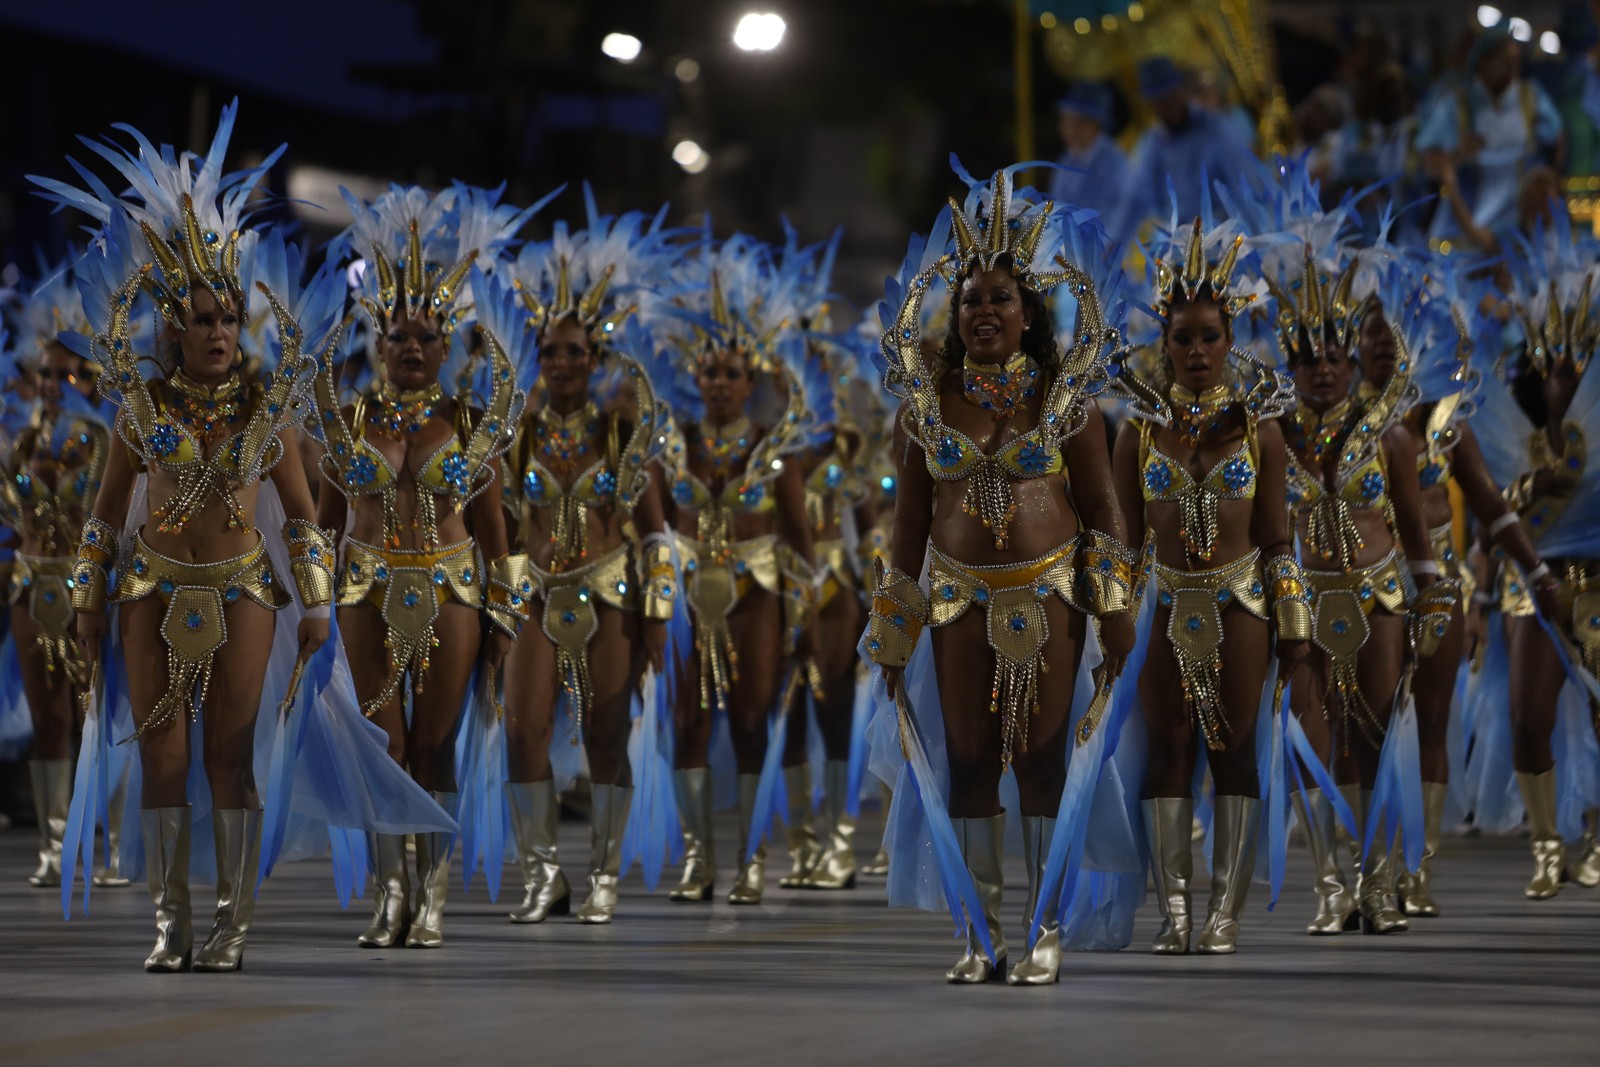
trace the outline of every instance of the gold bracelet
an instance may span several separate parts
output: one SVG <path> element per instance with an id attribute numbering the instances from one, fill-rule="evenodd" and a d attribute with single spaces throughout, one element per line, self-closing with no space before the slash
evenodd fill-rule
<path id="1" fill-rule="evenodd" d="M 1312 625 L 1309 595 L 1304 573 L 1298 561 L 1288 555 L 1280 555 L 1268 561 L 1264 568 L 1268 583 L 1278 642 L 1297 642 L 1310 640 Z"/>
<path id="2" fill-rule="evenodd" d="M 1111 536 L 1091 529 L 1080 552 L 1080 575 L 1086 589 L 1086 600 L 1096 618 L 1100 618 L 1128 610 L 1132 600 L 1133 577 L 1137 562 L 1131 550 Z"/>
<path id="3" fill-rule="evenodd" d="M 643 549 L 639 561 L 642 589 L 641 612 L 646 619 L 668 621 L 673 615 L 678 594 L 678 575 L 671 562 L 672 546 L 663 540 L 656 540 Z"/>
<path id="4" fill-rule="evenodd" d="M 303 608 L 315 608 L 331 604 L 334 598 L 335 581 L 333 567 L 336 556 L 332 536 L 308 520 L 292 518 L 285 522 L 282 533 L 290 558 L 292 574 Z"/>
<path id="5" fill-rule="evenodd" d="M 916 581 L 904 572 L 894 568 L 885 571 L 880 560 L 874 565 L 877 576 L 877 591 L 874 595 L 869 620 L 867 651 L 873 662 L 881 666 L 901 668 L 908 663 L 930 614 L 927 598 Z"/>
<path id="6" fill-rule="evenodd" d="M 77 560 L 71 584 L 71 600 L 74 610 L 81 612 L 97 612 L 104 609 L 110 575 L 117 554 L 118 538 L 115 530 L 103 520 L 92 516 L 85 521 L 80 537 Z"/>
<path id="7" fill-rule="evenodd" d="M 529 617 L 535 589 L 528 557 L 523 554 L 506 554 L 490 563 L 484 607 L 494 625 L 512 637 L 517 636 L 520 627 Z"/>

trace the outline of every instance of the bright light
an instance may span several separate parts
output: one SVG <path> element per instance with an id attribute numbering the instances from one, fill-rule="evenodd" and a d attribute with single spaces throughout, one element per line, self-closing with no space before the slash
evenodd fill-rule
<path id="1" fill-rule="evenodd" d="M 1510 33 L 1518 42 L 1529 42 L 1532 38 L 1532 27 L 1525 19 L 1514 17 L 1509 20 Z"/>
<path id="2" fill-rule="evenodd" d="M 782 17 L 773 13 L 747 13 L 741 17 L 734 32 L 733 41 L 738 48 L 747 51 L 771 52 L 781 44 L 787 25 Z"/>
<path id="3" fill-rule="evenodd" d="M 1480 5 L 1477 9 L 1476 15 L 1480 26 L 1484 28 L 1489 28 L 1499 23 L 1503 16 L 1502 12 L 1497 8 L 1490 5 Z"/>
<path id="4" fill-rule="evenodd" d="M 681 82 L 686 84 L 694 81 L 700 76 L 700 65 L 693 58 L 685 58 L 678 61 L 674 68 L 674 75 Z"/>
<path id="5" fill-rule="evenodd" d="M 350 289 L 355 290 L 360 289 L 367 267 L 365 259 L 357 259 L 350 264 L 346 272 L 346 280 Z"/>
<path id="6" fill-rule="evenodd" d="M 1546 54 L 1555 55 L 1561 51 L 1561 41 L 1559 35 L 1553 31 L 1545 31 L 1540 35 L 1539 42 L 1540 50 Z"/>
<path id="7" fill-rule="evenodd" d="M 710 156 L 695 142 L 687 139 L 677 143 L 672 150 L 672 159 L 689 174 L 699 174 L 709 166 Z"/>
<path id="8" fill-rule="evenodd" d="M 629 63 L 638 57 L 642 50 L 642 43 L 637 37 L 624 33 L 613 32 L 606 35 L 601 42 L 601 50 L 605 55 L 622 63 Z"/>

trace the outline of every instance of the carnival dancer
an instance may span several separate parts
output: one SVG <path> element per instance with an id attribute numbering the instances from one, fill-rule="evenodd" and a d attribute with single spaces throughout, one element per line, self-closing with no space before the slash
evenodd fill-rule
<path id="1" fill-rule="evenodd" d="M 514 646 L 506 683 L 509 805 L 524 884 L 524 901 L 510 916 L 513 923 L 533 923 L 571 911 L 570 886 L 557 861 L 557 793 L 549 746 L 584 743 L 592 796 L 589 894 L 574 915 L 579 923 L 609 923 L 613 917 L 636 784 L 629 758 L 630 716 L 647 667 L 665 684 L 667 629 L 678 595 L 678 575 L 665 522 L 658 459 L 667 444 L 670 413 L 656 395 L 645 367 L 626 353 L 627 335 L 643 328 L 631 319 L 641 290 L 666 277 L 673 257 L 656 218 L 633 212 L 614 218 L 597 216 L 591 201 L 587 226 L 572 233 L 559 222 L 551 241 L 526 246 L 518 256 L 515 281 L 536 332 L 544 403 L 530 408 L 519 424 L 504 487 L 514 547 L 529 556 L 542 602 L 538 628 L 529 627 Z M 633 413 L 601 412 L 592 391 L 602 367 L 616 368 L 634 392 Z M 572 714 L 573 735 L 552 737 L 558 698 L 564 697 Z"/>
<path id="2" fill-rule="evenodd" d="M 33 725 L 33 749 L 29 767 L 40 834 L 39 866 L 28 881 L 37 888 L 61 886 L 61 856 L 73 785 L 72 747 L 79 702 L 88 689 L 89 672 L 76 644 L 70 585 L 79 535 L 93 508 L 110 453 L 111 439 L 106 417 L 90 399 L 96 386 L 92 363 L 71 351 L 57 337 L 62 331 L 89 333 L 70 262 L 55 267 L 27 296 L 19 319 L 38 380 L 37 401 L 20 412 L 27 423 L 14 440 L 0 483 L 0 521 L 16 533 L 18 543 L 8 582 L 12 632 L 17 648 L 21 684 Z M 92 873 L 98 887 L 129 884 L 118 872 L 124 787 L 118 787 L 111 798 L 105 866 Z"/>
<path id="3" fill-rule="evenodd" d="M 1363 391 L 1374 397 L 1385 389 L 1401 354 L 1396 338 L 1405 339 L 1421 401 L 1407 416 L 1406 425 L 1414 445 L 1423 512 L 1442 577 L 1459 583 L 1463 597 L 1473 595 L 1470 572 L 1456 550 L 1449 489 L 1456 485 L 1469 512 L 1492 541 L 1526 573 L 1537 573 L 1542 563 L 1528 533 L 1490 475 L 1471 424 L 1486 367 L 1494 361 L 1492 340 L 1499 332 L 1482 310 L 1484 287 L 1468 282 L 1460 265 L 1399 258 L 1392 267 L 1400 273 L 1387 285 L 1390 295 L 1363 315 L 1356 339 Z M 1465 623 L 1458 603 L 1433 655 L 1419 659 L 1414 674 L 1422 782 L 1424 845 L 1420 867 L 1399 876 L 1399 900 L 1407 916 L 1429 918 L 1440 914 L 1433 892 L 1433 861 L 1438 851 L 1450 780 L 1448 741 L 1465 647 Z M 1549 619 L 1559 617 L 1554 583 L 1543 582 L 1532 590 Z M 1384 309 L 1390 304 L 1402 309 L 1405 318 L 1392 324 Z"/>
<path id="4" fill-rule="evenodd" d="M 1292 369 L 1301 402 L 1284 424 L 1290 451 L 1288 487 L 1312 597 L 1314 654 L 1293 676 L 1293 712 L 1324 766 L 1337 740 L 1342 757 L 1335 777 L 1370 846 L 1358 859 L 1362 876 L 1353 896 L 1339 864 L 1328 797 L 1303 792 L 1320 909 L 1307 932 L 1334 935 L 1347 929 L 1358 910 L 1363 931 L 1382 935 L 1408 926 L 1396 898 L 1396 865 L 1387 840 L 1367 827 L 1374 818 L 1393 836 L 1397 823 L 1371 810 L 1385 735 L 1401 716 L 1384 714 L 1404 693 L 1402 682 L 1409 658 L 1430 654 L 1438 636 L 1432 623 L 1447 618 L 1456 600 L 1453 583 L 1430 589 L 1440 578 L 1420 503 L 1414 444 L 1402 421 L 1417 397 L 1409 359 L 1400 359 L 1382 391 L 1365 400 L 1356 393 L 1357 366 L 1351 348 L 1358 325 L 1375 302 L 1353 297 L 1354 265 L 1340 261 L 1336 230 L 1318 247 L 1302 244 L 1303 266 L 1269 272 L 1278 345 Z M 1420 629 L 1409 628 L 1414 613 Z"/>
<path id="5" fill-rule="evenodd" d="M 39 178 L 53 200 L 90 213 L 102 226 L 93 255 L 80 264 L 80 284 L 94 337 L 64 334 L 99 361 L 101 392 L 120 406 L 101 492 L 80 537 L 71 595 L 82 654 L 109 680 L 116 667 L 100 657 L 108 604 L 115 604 L 141 777 L 143 846 L 159 935 L 147 971 L 240 969 L 262 866 L 263 811 L 256 789 L 257 728 L 273 729 L 259 707 L 277 705 L 281 693 L 264 694 L 264 680 L 297 656 L 303 664 L 326 638 L 332 587 L 332 539 L 313 524 L 311 497 L 299 463 L 279 461 L 295 448 L 291 420 L 312 378 L 313 353 L 336 336 L 342 299 L 336 278 L 324 269 L 302 291 L 295 277 L 276 293 L 258 280 L 272 311 L 265 381 L 245 378 L 239 337 L 249 315 L 250 281 L 266 261 L 286 262 L 279 235 L 243 228 L 246 204 L 278 153 L 251 171 L 226 176 L 221 169 L 237 109 L 230 104 L 205 157 L 158 148 L 133 130 L 134 151 L 87 141 L 133 188 L 121 201 L 85 167 L 74 164 L 90 191 Z M 218 893 L 216 919 L 203 948 L 193 951 L 188 888 L 192 814 L 186 788 L 191 754 L 203 759 L 210 795 Z M 129 325 L 140 317 L 146 294 L 161 322 L 154 357 L 138 351 Z M 79 788 L 71 821 L 92 841 L 97 800 Z M 325 755 L 358 775 L 367 737 L 346 734 L 350 747 Z M 436 825 L 401 797 L 387 817 Z M 96 732 L 108 738 L 113 707 L 97 712 Z M 257 518 L 282 512 L 282 528 L 257 529 Z M 286 586 L 285 571 L 294 580 L 303 616 Z M 142 375 L 148 361 L 160 368 L 150 381 Z M 192 735 L 183 719 L 201 720 Z"/>
<path id="6" fill-rule="evenodd" d="M 459 811 L 455 744 L 472 680 L 482 657 L 488 690 L 531 605 L 535 588 L 525 556 L 510 552 L 501 505 L 500 462 L 524 403 L 515 374 L 528 333 L 488 318 L 511 289 L 485 276 L 531 212 L 499 204 L 497 192 L 456 185 L 435 195 L 417 187 L 394 187 L 369 204 L 345 193 L 355 220 L 341 242 L 363 261 L 359 300 L 370 321 L 383 374 L 378 393 L 341 406 L 330 361 L 324 361 L 316 378 L 316 422 L 328 442 L 322 468 L 333 490 L 321 495 L 320 518 L 327 528 L 344 531 L 338 573 L 339 623 L 364 713 L 388 733 L 390 755 L 449 812 Z M 417 835 L 415 884 L 408 871 L 405 835 L 380 833 L 374 841 L 375 909 L 371 925 L 356 939 L 362 947 L 439 947 L 454 835 L 440 832 Z M 454 345 L 458 360 L 482 359 L 490 386 L 483 410 L 443 390 L 440 373 Z"/>
<path id="7" fill-rule="evenodd" d="M 1107 311 L 1121 273 L 1096 216 L 1063 211 L 1027 190 L 1014 192 L 1012 167 L 971 188 L 964 205 L 953 202 L 926 245 L 914 239 L 907 266 L 883 306 L 887 389 L 902 399 L 893 454 L 899 459 L 891 556 L 874 595 L 865 653 L 882 668 L 890 695 L 915 686 L 921 733 L 941 729 L 949 767 L 948 820 L 966 868 L 951 873 L 975 887 L 964 955 L 945 976 L 952 983 L 1048 984 L 1057 981 L 1061 941 L 1053 910 L 1039 905 L 1068 770 L 1073 703 L 1091 618 L 1097 619 L 1105 682 L 1116 677 L 1135 643 L 1130 605 L 1137 567 L 1115 499 L 1105 431 L 1092 395 L 1104 386 L 1106 361 L 1119 340 Z M 1000 802 L 1000 778 L 1008 767 L 1016 772 L 1030 891 L 1027 948 L 1008 970 L 1000 921 L 1005 813 Z M 948 288 L 949 330 L 932 357 L 923 344 L 922 306 L 938 281 Z M 1063 284 L 1078 305 L 1074 347 L 1059 349 L 1043 295 Z M 907 666 L 925 626 L 929 631 L 934 687 Z M 891 901 L 920 865 L 913 853 L 892 852 Z M 896 788 L 891 821 L 919 800 L 916 789 Z M 902 834 L 895 849 L 918 847 Z"/>
<path id="8" fill-rule="evenodd" d="M 1591 841 L 1584 856 L 1568 871 L 1564 840 L 1586 836 L 1584 822 L 1600 802 L 1600 758 L 1592 731 L 1600 645 L 1600 548 L 1594 537 L 1600 518 L 1600 493 L 1587 457 L 1587 439 L 1600 434 L 1600 381 L 1587 371 L 1598 342 L 1591 298 L 1597 281 L 1594 242 L 1573 236 L 1570 221 L 1562 210 L 1548 232 L 1539 228 L 1511 259 L 1514 285 L 1508 296 L 1523 337 L 1520 359 L 1499 359 L 1490 371 L 1511 388 L 1486 388 L 1472 421 L 1487 465 L 1511 510 L 1488 527 L 1491 536 L 1521 527 L 1535 549 L 1516 553 L 1514 568 L 1497 552 L 1499 568 L 1489 595 L 1474 602 L 1479 611 L 1488 598 L 1503 618 L 1503 629 L 1491 618 L 1485 662 L 1507 663 L 1507 689 L 1486 673 L 1478 681 L 1487 688 L 1480 716 L 1509 714 L 1511 762 L 1517 789 L 1525 808 L 1535 868 L 1524 894 L 1532 900 L 1554 897 L 1566 880 L 1588 888 L 1600 882 L 1600 848 Z M 1490 729 L 1476 727 L 1474 759 L 1496 746 Z"/>
<path id="9" fill-rule="evenodd" d="M 1311 624 L 1304 576 L 1295 557 L 1284 493 L 1285 447 L 1276 417 L 1293 408 L 1293 382 L 1235 345 L 1234 321 L 1255 298 L 1238 276 L 1245 237 L 1226 224 L 1207 235 L 1200 218 L 1176 233 L 1156 267 L 1154 311 L 1160 323 L 1160 362 L 1149 381 L 1130 368 L 1115 379 L 1134 402 L 1133 416 L 1119 431 L 1114 457 L 1118 491 L 1134 551 L 1154 540 L 1158 594 L 1156 631 L 1139 685 L 1146 726 L 1148 761 L 1142 810 L 1163 923 L 1151 950 L 1162 955 L 1191 951 L 1192 795 L 1198 742 L 1203 742 L 1216 793 L 1209 916 L 1192 950 L 1203 953 L 1233 953 L 1254 867 L 1265 783 L 1258 776 L 1256 722 L 1274 660 L 1283 678 L 1305 657 Z"/>
<path id="10" fill-rule="evenodd" d="M 785 660 L 811 654 L 810 614 L 814 592 L 812 531 L 806 516 L 802 468 L 790 458 L 809 444 L 814 418 L 800 372 L 805 350 L 798 327 L 798 277 L 778 271 L 766 246 L 740 234 L 715 245 L 708 232 L 694 253 L 676 269 L 673 287 L 646 294 L 641 310 L 652 333 L 671 350 L 679 380 L 670 392 L 677 433 L 664 459 L 671 490 L 669 512 L 684 565 L 695 646 L 677 702 L 674 784 L 685 849 L 683 872 L 670 900 L 710 901 L 716 880 L 709 756 L 714 724 L 725 715 L 735 755 L 740 826 L 737 874 L 727 900 L 736 905 L 760 904 L 765 890 L 765 827 L 754 828 L 757 796 L 769 741 L 769 721 L 784 690 Z"/>

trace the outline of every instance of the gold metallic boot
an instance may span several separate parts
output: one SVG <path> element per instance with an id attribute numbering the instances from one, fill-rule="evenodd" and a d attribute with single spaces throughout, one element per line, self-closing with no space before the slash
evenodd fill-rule
<path id="1" fill-rule="evenodd" d="M 1339 844 L 1335 832 L 1335 817 L 1331 803 L 1321 789 L 1313 789 L 1295 795 L 1316 876 L 1315 891 L 1319 901 L 1317 915 L 1307 928 L 1309 935 L 1332 936 L 1359 928 L 1356 897 L 1350 890 L 1348 880 L 1339 862 Z"/>
<path id="2" fill-rule="evenodd" d="M 1580 862 L 1571 868 L 1569 875 L 1570 881 L 1584 888 L 1593 888 L 1600 884 L 1600 842 L 1597 842 L 1596 825 L 1600 817 L 1600 813 L 1592 809 L 1585 814 L 1585 853 Z"/>
<path id="3" fill-rule="evenodd" d="M 884 848 L 881 839 L 878 844 L 878 851 L 874 853 L 871 859 L 861 865 L 861 873 L 870 878 L 889 878 L 889 850 Z M 883 785 L 883 808 L 884 832 L 888 833 L 889 809 L 894 803 L 894 790 Z"/>
<path id="4" fill-rule="evenodd" d="M 262 814 L 261 810 L 230 809 L 212 811 L 217 868 L 217 908 L 211 935 L 193 959 L 193 969 L 197 971 L 225 972 L 241 970 L 247 934 L 253 917 L 260 860 Z"/>
<path id="5" fill-rule="evenodd" d="M 71 800 L 73 781 L 71 760 L 33 760 L 28 764 L 38 827 L 39 847 L 39 866 L 28 880 L 30 885 L 42 888 L 60 887 L 61 883 L 61 855 Z"/>
<path id="6" fill-rule="evenodd" d="M 1535 865 L 1535 873 L 1525 889 L 1525 896 L 1531 899 L 1547 899 L 1555 896 L 1561 888 L 1564 860 L 1564 846 L 1557 829 L 1556 810 L 1556 785 L 1555 770 L 1538 774 L 1516 772 L 1516 780 L 1527 810 L 1527 819 Z"/>
<path id="7" fill-rule="evenodd" d="M 1374 837 L 1371 851 L 1362 861 L 1357 891 L 1363 934 L 1383 935 L 1407 930 L 1410 924 L 1399 907 L 1395 884 L 1396 862 L 1393 846 L 1387 841 L 1386 827 L 1380 825 Z M 1370 820 L 1375 817 L 1372 812 L 1373 791 L 1364 789 L 1359 792 L 1361 840 L 1365 840 Z"/>
<path id="8" fill-rule="evenodd" d="M 1398 880 L 1399 897 L 1406 916 L 1431 918 L 1439 916 L 1439 910 L 1432 893 L 1432 863 L 1440 844 L 1442 815 L 1449 787 L 1445 784 L 1424 782 L 1422 786 L 1424 817 L 1424 850 L 1418 871 L 1401 873 Z"/>
<path id="9" fill-rule="evenodd" d="M 1260 799 L 1233 795 L 1217 795 L 1214 801 L 1212 884 L 1207 920 L 1194 949 L 1199 954 L 1233 954 L 1236 950 L 1240 924 L 1254 871 L 1256 844 L 1261 805 Z"/>
<path id="10" fill-rule="evenodd" d="M 1033 948 L 1011 967 L 1006 981 L 1012 985 L 1048 985 L 1058 982 L 1061 956 L 1059 926 L 1051 917 L 1040 930 Z M 1033 816 L 1022 816 L 1025 859 L 1029 882 L 1027 922 L 1031 928 L 1037 907 L 1042 880 L 1056 826 L 1056 819 Z"/>
<path id="11" fill-rule="evenodd" d="M 120 833 L 124 816 L 128 783 L 125 778 L 112 788 L 107 807 L 107 824 L 103 829 L 106 857 L 104 864 L 96 867 L 93 873 L 93 885 L 98 888 L 126 887 L 132 883 L 120 874 Z"/>
<path id="12" fill-rule="evenodd" d="M 611 922 L 616 908 L 620 878 L 622 844 L 630 811 L 633 788 L 613 785 L 592 785 L 590 894 L 576 914 L 576 921 L 587 924 L 607 924 Z"/>
<path id="13" fill-rule="evenodd" d="M 706 902 L 712 900 L 716 870 L 712 831 L 712 799 L 708 768 L 674 770 L 674 788 L 685 847 L 682 873 L 679 884 L 669 892 L 668 899 L 677 902 Z"/>
<path id="14" fill-rule="evenodd" d="M 805 886 L 814 866 L 822 856 L 822 848 L 814 831 L 809 767 L 804 765 L 782 768 L 787 798 L 787 849 L 792 862 L 792 871 L 781 878 L 779 883 L 782 888 L 797 888 Z"/>
<path id="15" fill-rule="evenodd" d="M 406 948 L 435 948 L 442 946 L 442 923 L 450 871 L 454 835 L 450 833 L 430 832 L 415 835 L 418 882 L 416 910 L 405 940 Z M 434 790 L 433 797 L 453 817 L 457 809 L 458 794 Z"/>
<path id="16" fill-rule="evenodd" d="M 374 874 L 373 882 L 375 905 L 371 924 L 357 939 L 358 946 L 365 948 L 390 948 L 402 943 L 409 918 L 409 878 L 407 866 L 407 840 L 405 835 L 389 834 L 369 835 L 372 851 Z"/>
<path id="17" fill-rule="evenodd" d="M 144 809 L 141 813 L 149 892 L 156 909 L 157 940 L 144 964 L 146 972 L 176 972 L 189 970 L 193 951 L 188 872 L 190 857 L 190 807 Z"/>
<path id="18" fill-rule="evenodd" d="M 1151 857 L 1158 906 L 1164 921 L 1150 951 L 1156 954 L 1187 954 L 1190 948 L 1191 920 L 1192 839 L 1193 801 L 1188 797 L 1161 797 L 1141 801 L 1146 837 Z"/>
<path id="19" fill-rule="evenodd" d="M 741 773 L 738 777 L 739 850 L 738 855 L 739 868 L 734 887 L 729 893 L 728 902 L 734 905 L 752 905 L 762 903 L 764 889 L 765 843 L 758 846 L 747 862 L 746 858 L 760 775 Z"/>
<path id="20" fill-rule="evenodd" d="M 550 915 L 567 915 L 570 911 L 571 889 L 559 865 L 557 854 L 559 803 L 553 780 L 529 783 L 507 782 L 507 790 L 512 824 L 525 891 L 523 903 L 509 915 L 510 923 L 531 924 L 542 922 Z"/>
<path id="21" fill-rule="evenodd" d="M 953 984 L 979 984 L 1004 979 L 1006 970 L 1006 947 L 1000 923 L 1000 915 L 1004 884 L 1003 869 L 1005 813 L 982 819 L 951 819 L 984 911 L 984 919 L 997 962 L 992 964 L 984 953 L 974 930 L 969 923 L 965 955 L 946 974 L 947 982 Z"/>
<path id="22" fill-rule="evenodd" d="M 825 848 L 805 884 L 810 888 L 828 890 L 852 889 L 855 884 L 857 867 L 853 846 L 855 819 L 848 814 L 849 762 L 829 760 L 825 765 L 825 810 L 828 828 Z"/>

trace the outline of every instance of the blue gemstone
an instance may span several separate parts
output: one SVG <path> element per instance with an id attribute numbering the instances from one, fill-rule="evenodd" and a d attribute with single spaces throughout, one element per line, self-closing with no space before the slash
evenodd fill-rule
<path id="1" fill-rule="evenodd" d="M 174 590 L 174 584 L 169 580 L 163 579 L 158 585 L 159 591 L 165 594 L 171 594 Z"/>
<path id="2" fill-rule="evenodd" d="M 229 602 L 236 601 L 241 593 L 238 587 L 230 587 L 226 590 L 225 597 Z"/>
<path id="3" fill-rule="evenodd" d="M 956 595 L 956 588 L 951 584 L 947 584 L 942 587 L 941 592 L 942 597 L 947 601 L 953 600 Z"/>
<path id="4" fill-rule="evenodd" d="M 1332 625 L 1333 631 L 1337 634 L 1343 635 L 1349 630 L 1349 623 L 1346 619 L 1341 618 L 1334 621 Z"/>
<path id="5" fill-rule="evenodd" d="M 204 621 L 202 615 L 197 611 L 192 611 L 186 616 L 185 623 L 186 628 L 192 631 L 200 628 Z"/>
<path id="6" fill-rule="evenodd" d="M 989 592 L 985 589 L 980 588 L 974 591 L 973 598 L 977 603 L 987 603 L 989 599 Z"/>
<path id="7" fill-rule="evenodd" d="M 1014 632 L 1020 633 L 1026 628 L 1026 619 L 1020 614 L 1016 614 L 1011 617 L 1009 621 L 1009 627 Z"/>
<path id="8" fill-rule="evenodd" d="M 462 571 L 462 581 L 470 583 L 473 579 L 473 571 L 471 567 L 464 567 Z"/>
<path id="9" fill-rule="evenodd" d="M 575 623 L 577 618 L 576 613 L 570 610 L 566 610 L 562 615 L 562 622 L 567 625 L 571 625 Z"/>
<path id="10" fill-rule="evenodd" d="M 1185 623 L 1186 629 L 1192 632 L 1198 632 L 1202 627 L 1203 623 L 1200 617 L 1196 616 L 1191 616 L 1186 619 Z"/>
<path id="11" fill-rule="evenodd" d="M 380 564 L 375 569 L 375 576 L 377 580 L 383 581 L 387 579 L 388 572 L 386 566 Z"/>
<path id="12" fill-rule="evenodd" d="M 897 613 L 891 617 L 891 620 L 896 627 L 905 627 L 905 620 L 903 616 Z"/>
<path id="13" fill-rule="evenodd" d="M 420 601 L 420 595 L 415 589 L 406 591 L 403 597 L 403 602 L 406 607 L 416 607 Z"/>

